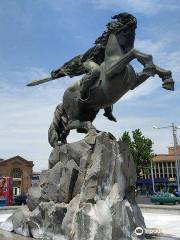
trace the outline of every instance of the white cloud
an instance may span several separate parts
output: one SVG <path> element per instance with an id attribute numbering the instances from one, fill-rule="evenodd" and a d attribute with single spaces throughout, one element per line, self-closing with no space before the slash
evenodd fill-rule
<path id="1" fill-rule="evenodd" d="M 159 57 L 159 53 L 164 51 L 166 46 L 166 42 L 158 42 L 154 40 L 146 39 L 142 40 L 138 39 L 135 42 L 135 48 L 136 48 L 141 51 L 147 53 L 151 53 L 153 55 L 158 55 Z"/>
<path id="2" fill-rule="evenodd" d="M 134 130 L 138 128 L 142 131 L 142 134 L 146 137 L 151 138 L 154 143 L 153 148 L 156 154 L 165 153 L 167 147 L 172 146 L 173 144 L 172 133 L 168 130 L 167 129 L 163 130 L 155 130 L 153 129 L 153 125 L 160 126 L 167 126 L 168 120 L 160 117 L 152 116 L 154 117 L 137 117 L 139 116 L 125 117 L 121 116 L 121 117 L 117 119 L 117 123 L 113 123 L 109 124 L 109 121 L 103 117 L 100 117 L 96 119 L 94 123 L 97 128 L 98 129 L 103 131 L 105 128 L 107 132 L 111 132 L 118 140 L 120 136 L 121 137 L 124 131 L 129 131 L 130 133 Z"/>
<path id="3" fill-rule="evenodd" d="M 43 78 L 49 75 L 45 69 L 35 67 L 30 69 L 25 69 L 25 71 L 13 72 L 5 78 L 1 75 L 0 82 L 0 100 L 1 104 L 0 113 L 0 150 L 2 158 L 8 158 L 16 155 L 20 155 L 28 160 L 33 160 L 35 164 L 34 170 L 40 170 L 47 167 L 48 163 L 48 158 L 51 151 L 47 138 L 48 129 L 53 117 L 54 110 L 57 104 L 61 102 L 64 90 L 73 82 L 81 77 L 70 79 L 67 77 L 34 87 L 29 88 L 25 85 L 33 80 Z M 164 114 L 160 117 L 156 117 L 156 113 L 152 112 L 152 118 L 144 117 L 141 115 L 135 114 L 130 117 L 126 115 L 121 115 L 121 110 L 116 109 L 114 113 L 118 119 L 118 123 L 111 123 L 104 117 L 102 117 L 102 113 L 98 116 L 94 123 L 97 129 L 104 130 L 110 132 L 119 138 L 125 130 L 131 131 L 140 127 L 144 135 L 151 138 L 155 143 L 154 148 L 156 153 L 163 153 L 166 146 L 172 145 L 171 135 L 157 131 L 152 131 L 152 125 L 165 126 L 172 120 L 171 114 L 164 119 Z M 147 82 L 143 84 L 135 90 L 131 91 L 120 100 L 117 106 L 125 104 L 127 113 L 134 107 L 142 107 L 146 106 L 147 110 L 153 104 L 160 109 L 164 108 L 168 102 L 177 97 L 178 92 L 175 92 L 174 95 L 165 93 L 158 90 L 161 85 L 161 80 L 156 78 L 150 78 Z M 179 73 L 179 68 L 175 60 L 180 58 L 179 51 L 169 53 L 162 42 L 155 42 L 148 40 L 138 40 L 136 44 L 137 49 L 141 51 L 147 52 L 148 45 L 148 52 L 153 54 L 157 64 L 163 67 L 167 65 L 171 66 L 173 72 L 175 71 L 177 76 Z M 68 138 L 68 142 L 73 142 L 81 139 L 84 135 L 72 131 Z M 143 100 L 147 97 L 152 97 L 151 101 Z"/>
<path id="4" fill-rule="evenodd" d="M 147 15 L 154 15 L 164 11 L 172 11 L 176 10 L 180 8 L 180 3 L 174 0 L 162 0 L 164 1 L 158 0 L 160 1 L 154 0 L 144 0 L 146 1 L 140 0 L 125 0 L 127 1 L 121 0 L 93 0 L 93 3 L 96 8 L 101 9 L 115 10 L 121 12 L 126 11 L 134 13 L 139 13 Z"/>
<path id="5" fill-rule="evenodd" d="M 20 155 L 28 160 L 33 160 L 35 164 L 34 170 L 37 171 L 48 167 L 48 158 L 51 151 L 47 138 L 48 129 L 53 117 L 54 110 L 59 101 L 57 96 L 53 96 L 53 94 L 58 94 L 59 84 L 52 86 L 49 84 L 50 95 L 47 99 L 45 94 L 40 90 L 35 90 L 28 93 L 26 98 L 19 96 L 17 96 L 15 91 L 13 97 L 7 94 L 6 103 L 0 111 L 1 118 L 0 119 L 0 150 L 2 158 L 8 158 L 16 155 Z M 158 133 L 154 135 L 152 133 L 152 125 L 156 124 L 160 126 L 163 122 L 163 118 L 158 118 L 154 117 L 150 118 L 146 117 L 138 117 L 135 115 L 131 117 L 121 116 L 121 111 L 115 111 L 114 115 L 118 117 L 118 123 L 110 123 L 106 118 L 101 116 L 102 113 L 98 116 L 94 123 L 97 128 L 103 131 L 105 130 L 112 133 L 118 138 L 122 135 L 123 131 L 128 130 L 130 131 L 140 127 L 144 134 L 148 137 L 152 138 L 155 143 L 155 148 L 156 152 L 164 152 L 164 145 L 169 146 L 170 144 L 169 137 L 165 135 L 163 138 L 163 143 Z M 74 142 L 83 138 L 84 135 L 78 134 L 73 130 L 68 138 L 68 142 Z M 140 94 L 137 96 L 142 100 L 142 95 Z M 134 104 L 138 103 L 132 98 Z M 129 107 L 126 112 L 131 111 Z M 19 94 L 18 90 L 17 94 Z"/>
<path id="6" fill-rule="evenodd" d="M 151 78 L 147 80 L 148 81 L 139 86 L 135 89 L 132 91 L 130 91 L 126 94 L 125 94 L 121 100 L 122 101 L 128 101 L 133 99 L 133 101 L 139 99 L 143 99 L 141 98 L 149 95 L 150 95 L 160 86 L 160 82 L 158 78 L 155 78 L 155 79 L 151 77 Z"/>
<path id="7" fill-rule="evenodd" d="M 47 73 L 45 68 L 33 67 L 31 68 L 27 68 L 22 72 L 23 71 L 19 72 L 21 71 L 16 71 L 14 74 L 19 78 L 26 80 L 27 78 L 31 80 L 34 80 L 39 78 L 40 75 L 42 77 L 40 78 L 45 78 L 49 76 Z"/>
<path id="8" fill-rule="evenodd" d="M 0 113 L 0 157 L 6 159 L 16 155 L 20 155 L 28 160 L 33 160 L 35 164 L 34 170 L 40 170 L 43 168 L 47 168 L 48 158 L 51 151 L 48 141 L 48 129 L 52 120 L 55 108 L 61 101 L 64 92 L 68 85 L 80 78 L 70 79 L 67 77 L 34 87 L 26 87 L 26 84 L 33 80 L 43 78 L 48 76 L 46 69 L 34 67 L 21 72 L 13 72 L 4 78 L 2 75 L 0 78 L 0 106 L 1 104 Z M 76 141 L 80 135 L 78 135 L 73 132 L 68 141 Z M 17 82 L 15 85 L 13 81 Z"/>
<path id="9" fill-rule="evenodd" d="M 49 155 L 51 151 L 48 141 L 48 129 L 53 117 L 53 113 L 55 108 L 62 100 L 63 93 L 68 85 L 81 77 L 70 79 L 67 77 L 34 87 L 29 88 L 25 85 L 31 81 L 50 76 L 46 68 L 40 68 L 37 66 L 14 72 L 3 68 L 0 73 L 0 158 L 8 158 L 16 155 L 20 155 L 28 160 L 33 160 L 35 164 L 35 171 L 47 168 Z M 179 92 L 167 92 L 161 89 L 161 80 L 157 78 L 150 78 L 147 82 L 124 96 L 114 107 L 114 115 L 118 118 L 118 123 L 110 122 L 102 115 L 102 110 L 94 122 L 97 129 L 110 132 L 119 138 L 125 130 L 129 132 L 139 127 L 145 136 L 153 139 L 154 143 L 154 148 L 156 153 L 165 153 L 165 147 L 172 144 L 171 133 L 167 131 L 153 130 L 151 125 L 164 126 L 168 125 L 173 121 L 180 125 L 179 118 Z M 175 17 L 171 20 L 164 15 L 164 21 L 157 20 L 157 25 L 144 25 L 141 21 L 141 28 L 145 27 L 143 35 L 146 39 L 137 39 L 135 45 L 137 49 L 153 55 L 155 63 L 160 66 L 171 69 L 176 82 L 180 80 L 179 74 L 180 70 L 180 50 L 177 39 L 179 41 L 178 22 L 172 25 Z M 126 11 L 135 13 L 147 14 L 151 23 L 151 15 L 168 11 L 174 11 L 178 9 L 180 5 L 179 1 L 131 0 L 124 1 L 120 0 L 89 0 L 96 8 L 102 9 L 108 9 L 109 14 L 116 11 L 121 12 Z M 49 4 L 47 10 L 54 11 L 54 18 L 45 11 L 44 14 L 47 15 L 47 23 L 49 22 L 48 17 L 52 18 L 54 25 L 56 21 L 59 29 L 62 33 L 62 26 L 67 29 L 67 24 L 72 24 L 72 30 L 77 23 L 82 22 L 80 12 L 86 4 L 81 0 L 72 0 L 68 1 L 60 0 L 45 0 L 44 2 Z M 0 9 L 2 18 L 12 22 L 17 26 L 22 26 L 24 31 L 30 36 L 34 34 L 34 26 L 46 26 L 46 21 L 40 22 L 34 21 L 33 16 L 28 10 L 30 5 L 28 4 L 25 9 L 19 4 L 9 2 L 5 7 Z M 84 135 L 72 131 L 68 138 L 68 142 L 74 142 L 81 139 Z M 12 63 L 10 60 L 9 65 L 14 69 L 18 69 L 18 63 Z M 86 36 L 78 34 L 74 38 L 82 41 Z M 34 4 L 35 10 L 42 9 L 42 3 Z M 3 63 L 8 60 L 0 52 L 0 61 Z M 28 55 L 28 51 L 21 60 L 27 63 L 26 58 Z M 97 19 L 92 13 L 90 20 Z M 146 34 L 147 30 L 150 37 L 149 40 Z M 0 24 L 0 28 L 5 26 L 4 24 Z M 158 37 L 160 31 L 162 38 Z M 138 71 L 142 67 L 137 67 Z M 46 49 L 52 53 L 50 49 Z M 170 47 L 174 44 L 173 48 Z"/>

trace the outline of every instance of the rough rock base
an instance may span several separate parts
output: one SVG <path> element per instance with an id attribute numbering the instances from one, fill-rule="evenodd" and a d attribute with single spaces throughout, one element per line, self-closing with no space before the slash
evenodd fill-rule
<path id="1" fill-rule="evenodd" d="M 73 143 L 58 146 L 52 150 L 49 160 L 49 169 L 41 172 L 40 181 L 39 185 L 35 185 L 29 191 L 27 204 L 30 211 L 22 212 L 15 212 L 5 223 L 1 225 L 1 228 L 7 230 L 26 236 L 31 236 L 48 240 L 122 240 L 126 239 L 129 240 L 138 239 L 134 231 L 138 227 L 146 227 L 140 210 L 135 200 L 134 192 L 134 188 L 136 181 L 136 170 L 132 156 L 129 151 L 128 147 L 124 144 L 111 139 L 108 134 L 102 132 L 96 135 L 86 136 L 83 140 Z"/>

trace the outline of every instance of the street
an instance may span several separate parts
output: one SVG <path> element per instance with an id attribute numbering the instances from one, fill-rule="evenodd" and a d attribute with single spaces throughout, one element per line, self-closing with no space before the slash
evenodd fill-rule
<path id="1" fill-rule="evenodd" d="M 142 197 L 137 197 L 136 200 L 137 203 L 140 204 L 150 205 L 154 205 L 155 204 L 150 202 L 150 198 Z M 164 204 L 162 205 L 174 207 L 176 206 L 180 206 L 180 203 L 179 205 L 169 204 Z"/>
<path id="2" fill-rule="evenodd" d="M 150 198 L 142 197 L 137 197 L 136 200 L 137 203 L 140 204 L 152 205 L 151 201 L 150 203 Z"/>

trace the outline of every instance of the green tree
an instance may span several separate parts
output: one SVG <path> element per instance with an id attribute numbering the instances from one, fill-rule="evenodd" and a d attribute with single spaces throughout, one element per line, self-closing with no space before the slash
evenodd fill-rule
<path id="1" fill-rule="evenodd" d="M 153 143 L 151 139 L 147 138 L 145 138 L 140 130 L 141 129 L 137 129 L 133 131 L 132 132 L 132 140 L 128 132 L 125 131 L 122 136 L 119 140 L 125 143 L 129 146 L 130 152 L 131 152 L 134 159 L 135 165 L 136 163 L 137 176 L 140 177 L 140 174 L 143 169 L 143 171 L 144 173 L 149 174 L 151 166 L 151 160 L 155 155 L 152 148 Z"/>

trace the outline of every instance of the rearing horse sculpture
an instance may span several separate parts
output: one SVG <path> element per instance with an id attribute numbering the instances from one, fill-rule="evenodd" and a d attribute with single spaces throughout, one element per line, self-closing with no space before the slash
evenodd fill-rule
<path id="1" fill-rule="evenodd" d="M 98 41 L 106 41 L 105 48 L 105 56 L 104 60 L 100 66 L 100 74 L 93 83 L 86 95 L 86 99 L 81 99 L 80 90 L 81 84 L 80 80 L 74 83 L 69 87 L 68 87 L 63 96 L 63 103 L 58 105 L 55 111 L 53 121 L 49 129 L 49 142 L 53 148 L 59 141 L 66 144 L 66 138 L 68 135 L 70 130 L 77 129 L 77 132 L 90 133 L 96 133 L 96 129 L 92 123 L 100 109 L 104 109 L 109 107 L 115 103 L 125 94 L 130 90 L 134 89 L 144 82 L 150 77 L 156 74 L 162 79 L 164 88 L 170 90 L 174 90 L 174 80 L 173 82 L 171 71 L 163 69 L 155 65 L 154 66 L 152 55 L 143 53 L 134 48 L 136 21 L 132 22 L 132 17 L 135 19 L 132 15 L 125 13 L 116 15 L 118 21 L 108 23 L 108 31 L 104 32 Z M 133 67 L 129 64 L 133 59 L 137 59 L 143 66 L 143 71 L 139 73 L 135 73 Z M 122 20 L 122 16 L 123 15 L 123 22 Z"/>

